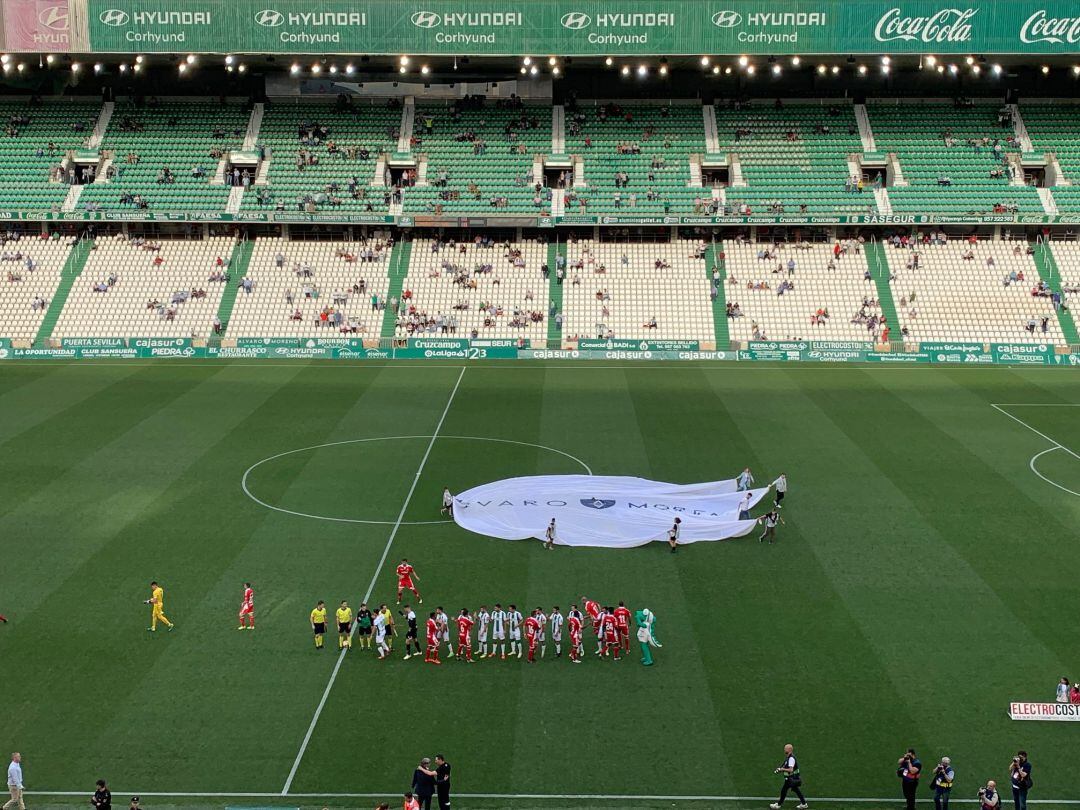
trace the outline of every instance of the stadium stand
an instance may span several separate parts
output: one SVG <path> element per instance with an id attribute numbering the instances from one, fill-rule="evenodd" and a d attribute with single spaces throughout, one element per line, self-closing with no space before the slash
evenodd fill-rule
<path id="1" fill-rule="evenodd" d="M 0 248 L 0 336 L 20 340 L 34 340 L 60 284 L 64 267 L 72 250 L 70 239 L 23 236 L 15 239 L 16 234 L 10 233 L 3 238 Z"/>
<path id="2" fill-rule="evenodd" d="M 487 100 L 468 97 L 452 103 L 426 102 L 416 105 L 413 149 L 426 164 L 418 175 L 418 185 L 405 191 L 403 212 L 414 214 L 448 214 L 485 212 L 490 215 L 507 214 L 551 214 L 550 189 L 534 187 L 544 181 L 534 171 L 537 159 L 551 151 L 551 108 L 547 105 L 531 105 L 509 100 Z"/>
<path id="3" fill-rule="evenodd" d="M 478 215 L 535 217 L 553 212 L 552 186 L 563 186 L 566 215 L 848 215 L 878 213 L 950 216 L 1033 214 L 1032 227 L 1016 242 L 987 220 L 970 240 L 958 227 L 896 243 L 871 232 L 833 244 L 824 227 L 778 242 L 717 232 L 711 244 L 657 234 L 637 242 L 625 233 L 532 239 L 526 230 L 505 241 L 472 230 L 453 242 L 422 229 L 397 246 L 385 235 L 345 242 L 316 227 L 301 239 L 254 224 L 244 244 L 191 225 L 129 230 L 72 246 L 73 239 L 8 232 L 0 252 L 0 335 L 21 340 L 72 337 L 166 337 L 301 338 L 348 334 L 370 339 L 430 335 L 522 340 L 538 347 L 577 337 L 694 340 L 808 339 L 863 342 L 974 341 L 1076 344 L 1080 293 L 1080 247 L 1073 241 L 1027 242 L 1053 233 L 1044 213 L 1080 214 L 1080 103 L 1039 100 L 1019 104 L 1023 128 L 999 101 L 901 99 L 871 100 L 864 110 L 846 101 L 741 100 L 703 108 L 698 101 L 564 102 L 566 173 L 542 169 L 553 142 L 551 105 L 513 97 L 393 100 L 339 97 L 269 101 L 257 127 L 244 104 L 170 99 L 108 103 L 69 99 L 0 100 L 8 137 L 0 139 L 0 207 L 58 212 L 76 207 L 97 217 L 222 211 L 241 202 L 221 176 L 229 151 L 255 147 L 264 156 L 262 173 L 247 176 L 243 212 L 284 211 L 319 223 L 338 214 Z M 1028 136 L 1034 148 L 1022 163 L 1056 160 L 1062 172 L 1050 198 L 1013 177 Z M 890 169 L 885 201 L 858 176 L 867 149 Z M 100 149 L 99 177 L 69 162 L 76 149 L 86 166 Z M 565 284 L 557 283 L 555 255 L 567 258 Z M 722 273 L 717 297 L 710 301 L 712 266 Z M 727 180 L 711 174 L 727 157 Z M 699 160 L 712 159 L 704 179 Z"/>
<path id="4" fill-rule="evenodd" d="M 563 288 L 565 317 L 563 333 L 565 339 L 608 337 L 653 340 L 694 340 L 712 343 L 715 339 L 709 282 L 705 262 L 705 244 L 684 239 L 650 242 L 616 242 L 581 239 L 566 243 L 567 275 Z"/>
<path id="5" fill-rule="evenodd" d="M 852 173 L 848 165 L 848 156 L 863 151 L 852 105 L 845 102 L 823 102 L 819 104 L 786 103 L 779 106 L 767 99 L 714 107 L 721 152 L 737 156 L 747 186 L 727 188 L 726 199 L 730 213 L 767 214 L 866 214 L 875 212 L 875 200 L 871 189 L 850 184 Z"/>
<path id="6" fill-rule="evenodd" d="M 85 187 L 78 206 L 85 210 L 224 211 L 230 187 L 211 183 L 225 153 L 242 146 L 250 116 L 248 111 L 236 103 L 222 104 L 216 102 L 157 100 L 151 99 L 143 103 L 117 102 L 102 143 L 102 150 L 111 157 L 115 177 L 102 177 Z"/>
<path id="7" fill-rule="evenodd" d="M 533 240 L 500 243 L 478 237 L 472 241 L 419 239 L 414 242 L 401 298 L 401 314 L 397 319 L 395 333 L 397 337 L 450 335 L 499 339 L 523 339 L 544 346 L 548 332 L 549 282 L 543 271 L 549 252 L 547 243 Z"/>
<path id="8" fill-rule="evenodd" d="M 886 251 L 892 289 L 903 336 L 913 341 L 969 341 L 1015 343 L 1064 344 L 1064 336 L 1028 244 L 1020 241 L 977 241 L 973 239 L 941 239 L 913 242 L 907 246 L 890 244 Z"/>
<path id="9" fill-rule="evenodd" d="M 237 283 L 236 278 L 229 281 L 210 279 L 217 274 L 227 274 L 234 243 L 231 237 L 190 238 L 158 240 L 114 234 L 97 240 L 80 276 L 76 280 L 51 336 L 55 338 L 92 337 L 206 337 L 212 332 L 214 319 L 226 283 Z"/>
<path id="10" fill-rule="evenodd" d="M 101 108 L 100 103 L 63 99 L 42 101 L 18 99 L 0 101 L 0 117 L 4 122 L 5 134 L 0 140 L 0 210 L 34 209 L 59 210 L 68 192 L 67 173 L 58 171 L 69 150 L 85 148 Z"/>
<path id="11" fill-rule="evenodd" d="M 379 338 L 383 316 L 381 305 L 387 294 L 391 248 L 382 238 L 373 238 L 367 241 L 303 241 L 269 237 L 258 239 L 248 264 L 247 277 L 252 284 L 240 288 L 225 335 L 229 339 L 252 337 L 339 337 L 343 334 Z"/>
<path id="12" fill-rule="evenodd" d="M 1007 155 L 1021 152 L 1014 135 L 1011 122 L 999 104 L 982 102 L 964 104 L 922 100 L 877 100 L 867 103 L 867 111 L 879 151 L 897 154 L 907 186 L 891 186 L 888 190 L 894 213 L 935 213 L 958 215 L 979 215 L 999 213 L 1043 214 L 1043 209 L 1034 187 L 1010 184 L 1011 170 Z"/>
<path id="13" fill-rule="evenodd" d="M 1076 138 L 1080 129 L 1080 105 L 1064 101 L 1055 103 L 1039 103 L 1021 104 L 1020 110 L 1036 153 L 1052 155 L 1056 157 L 1069 185 L 1058 185 L 1053 187 L 1052 194 L 1061 214 L 1080 214 L 1080 177 L 1080 141 Z"/>
<path id="14" fill-rule="evenodd" d="M 401 122 L 401 105 L 360 101 L 339 103 L 282 100 L 266 107 L 260 129 L 258 141 L 268 159 L 266 187 L 249 188 L 244 197 L 242 210 L 335 211 L 345 214 L 365 212 L 387 213 L 389 204 L 383 175 L 376 175 L 382 157 L 395 151 Z"/>
<path id="15" fill-rule="evenodd" d="M 734 340 L 831 340 L 868 342 L 884 337 L 883 311 L 863 247 L 858 240 L 846 240 L 836 243 L 786 242 L 778 244 L 736 240 L 725 243 L 727 277 L 725 284 L 729 333 Z"/>
<path id="16" fill-rule="evenodd" d="M 1067 308 L 1066 317 L 1071 318 L 1076 330 L 1080 333 L 1080 243 L 1073 241 L 1067 242 L 1053 241 L 1049 244 L 1060 278 L 1058 279 L 1063 300 Z"/>
<path id="17" fill-rule="evenodd" d="M 636 215 L 704 214 L 712 199 L 711 190 L 691 186 L 690 156 L 703 156 L 706 150 L 702 107 L 698 104 L 645 105 L 590 104 L 580 103 L 567 109 L 566 147 L 568 152 L 583 159 L 585 186 L 567 191 L 566 212 Z"/>

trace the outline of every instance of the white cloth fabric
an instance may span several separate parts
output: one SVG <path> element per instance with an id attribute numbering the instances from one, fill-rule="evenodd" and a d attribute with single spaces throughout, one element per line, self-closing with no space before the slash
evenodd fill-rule
<path id="1" fill-rule="evenodd" d="M 746 493 L 737 491 L 736 480 L 681 485 L 623 476 L 566 475 L 521 477 L 486 483 L 455 496 L 454 519 L 464 529 L 488 536 L 507 540 L 544 539 L 550 520 L 556 518 L 556 545 L 625 548 L 640 546 L 655 541 L 665 541 L 676 516 L 682 519 L 679 544 L 727 539 L 746 535 L 754 529 L 755 520 L 738 520 L 739 505 Z M 748 490 L 754 505 L 767 494 L 768 488 Z"/>

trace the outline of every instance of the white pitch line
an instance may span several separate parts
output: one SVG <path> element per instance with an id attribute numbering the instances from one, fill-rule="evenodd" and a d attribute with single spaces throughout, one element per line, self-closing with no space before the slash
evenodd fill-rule
<path id="1" fill-rule="evenodd" d="M 372 442 L 423 439 L 431 439 L 435 437 L 425 435 L 369 437 L 332 442 L 285 451 L 260 460 L 251 465 L 242 475 L 241 487 L 247 497 L 267 509 L 299 517 L 335 522 L 374 525 L 394 525 L 394 521 L 369 520 L 320 515 L 295 511 L 272 505 L 262 500 L 252 493 L 248 486 L 248 479 L 251 472 L 261 465 L 292 454 L 342 445 Z M 441 436 L 442 440 L 463 440 L 492 442 L 525 446 L 543 449 L 570 459 L 577 463 L 591 476 L 593 472 L 585 462 L 570 453 L 545 445 L 530 442 L 490 437 L 462 436 Z M 452 523 L 452 519 L 435 521 L 402 521 L 399 525 L 430 525 Z"/>
<path id="2" fill-rule="evenodd" d="M 627 801 L 718 802 L 775 802 L 775 796 L 664 795 L 600 794 L 570 793 L 566 794 L 454 793 L 455 797 L 465 799 L 548 800 Z M 119 789 L 115 791 L 118 795 L 128 793 L 144 797 L 169 798 L 279 798 L 284 794 L 265 792 L 160 792 Z M 393 790 L 380 793 L 288 793 L 289 798 L 305 799 L 358 798 L 380 798 L 393 795 L 398 791 Z M 813 797 L 815 802 L 896 804 L 896 796 L 884 798 L 858 797 Z M 77 791 L 26 791 L 26 796 L 87 797 L 88 791 Z M 1080 805 L 1080 799 L 1028 799 L 1028 805 Z M 950 803 L 971 804 L 979 803 L 978 799 L 953 799 Z"/>
<path id="3" fill-rule="evenodd" d="M 1016 422 L 1044 439 L 1056 448 L 1064 450 L 1075 458 L 1080 460 L 1080 456 L 1074 451 L 1058 442 L 1025 422 L 1021 419 L 1013 415 L 996 404 L 990 403 L 992 407 Z"/>
<path id="4" fill-rule="evenodd" d="M 1080 460 L 1080 455 L 1028 424 L 1023 420 L 1009 413 L 1003 407 L 1018 407 L 1022 406 L 1037 407 L 1080 407 L 1071 403 L 1036 403 L 1006 404 L 1002 405 L 991 403 L 991 407 L 1025 427 L 1047 441 L 1053 446 L 1034 455 L 1029 462 L 1029 467 L 1036 476 L 1062 491 L 1080 497 L 1080 493 L 1070 489 L 1045 476 L 1037 469 L 1036 462 L 1041 456 L 1058 450 L 1062 450 Z"/>
<path id="5" fill-rule="evenodd" d="M 365 604 L 370 598 L 394 540 L 403 520 L 433 447 L 448 414 L 467 368 L 463 365 L 423 456 L 396 521 L 390 533 L 363 600 Z M 339 672 L 341 665 L 346 654 L 351 648 L 351 644 L 341 650 L 329 679 L 280 795 L 287 795 Z M 355 631 L 355 622 L 350 631 L 350 641 Z"/>
<path id="6" fill-rule="evenodd" d="M 1063 448 L 1057 447 L 1053 447 L 1042 451 L 1033 456 L 1029 463 L 1030 468 L 1039 478 L 1061 490 L 1080 497 L 1080 493 L 1063 486 L 1044 475 L 1037 469 L 1036 462 L 1040 457 L 1046 454 L 1054 452 Z"/>

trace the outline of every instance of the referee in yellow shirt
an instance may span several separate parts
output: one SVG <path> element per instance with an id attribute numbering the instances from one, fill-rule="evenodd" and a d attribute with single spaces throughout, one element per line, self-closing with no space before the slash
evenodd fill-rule
<path id="1" fill-rule="evenodd" d="M 321 599 L 317 605 L 310 613 L 310 621 L 314 636 L 316 649 L 324 649 L 324 637 L 326 630 L 327 611 L 324 603 Z"/>
<path id="2" fill-rule="evenodd" d="M 338 624 L 339 642 L 339 650 L 350 646 L 350 639 L 353 614 L 351 609 L 348 605 L 346 600 L 342 600 L 340 607 L 336 611 L 336 619 Z"/>
<path id="3" fill-rule="evenodd" d="M 173 623 L 169 621 L 163 612 L 164 595 L 162 587 L 154 580 L 150 585 L 152 591 L 152 595 L 150 599 L 146 600 L 146 604 L 152 605 L 151 626 L 147 629 L 152 632 L 156 631 L 157 622 L 160 621 L 171 631 L 174 627 Z"/>

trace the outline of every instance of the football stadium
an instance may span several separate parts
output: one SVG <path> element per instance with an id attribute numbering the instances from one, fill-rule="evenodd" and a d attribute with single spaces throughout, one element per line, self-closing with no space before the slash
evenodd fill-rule
<path id="1" fill-rule="evenodd" d="M 1048 0 L 0 0 L 0 646 L 5 810 L 79 807 L 213 810 L 356 808 L 850 810 L 1020 810 L 1077 806 L 1075 730 L 1080 729 L 1080 658 L 1074 626 L 1080 562 L 1080 6 Z"/>

